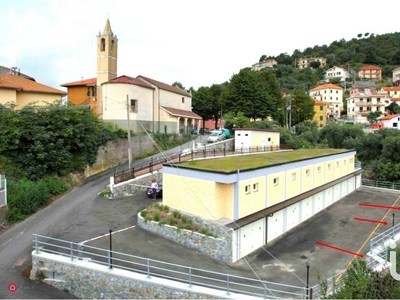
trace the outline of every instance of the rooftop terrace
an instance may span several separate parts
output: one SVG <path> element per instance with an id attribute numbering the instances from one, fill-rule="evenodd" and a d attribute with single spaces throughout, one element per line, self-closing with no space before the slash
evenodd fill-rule
<path id="1" fill-rule="evenodd" d="M 228 173 L 239 170 L 247 170 L 264 167 L 307 159 L 341 153 L 348 152 L 351 150 L 343 149 L 325 149 L 305 149 L 285 151 L 261 153 L 246 155 L 240 155 L 209 159 L 195 160 L 183 162 L 179 164 L 180 167 L 184 167 L 205 170 L 220 172 L 226 172 Z"/>

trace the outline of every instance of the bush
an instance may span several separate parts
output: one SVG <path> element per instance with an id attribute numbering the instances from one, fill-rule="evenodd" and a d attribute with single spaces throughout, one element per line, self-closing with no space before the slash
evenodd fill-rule
<path id="1" fill-rule="evenodd" d="M 62 181 L 60 177 L 53 175 L 51 176 L 47 176 L 41 179 L 42 182 L 47 185 L 48 191 L 51 195 L 58 195 L 62 194 L 68 190 L 68 185 Z"/>
<path id="2" fill-rule="evenodd" d="M 12 223 L 13 222 L 21 221 L 33 213 L 37 211 L 38 208 L 49 201 L 50 197 L 49 191 L 47 186 L 45 182 L 43 181 L 34 182 L 27 179 L 21 179 L 17 181 L 10 181 L 8 189 L 8 202 L 9 210 L 8 221 Z"/>

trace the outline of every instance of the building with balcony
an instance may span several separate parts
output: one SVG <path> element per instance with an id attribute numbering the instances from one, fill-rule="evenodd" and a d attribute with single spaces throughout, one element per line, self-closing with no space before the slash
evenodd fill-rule
<path id="1" fill-rule="evenodd" d="M 253 71 L 257 71 L 266 68 L 273 68 L 273 66 L 278 64 L 276 60 L 274 59 L 269 59 L 253 64 L 251 70 Z"/>
<path id="2" fill-rule="evenodd" d="M 383 87 L 380 89 L 380 93 L 385 94 L 389 97 L 391 102 L 396 101 L 396 102 L 400 101 L 400 86 L 395 86 L 393 87 Z"/>
<path id="3" fill-rule="evenodd" d="M 390 103 L 390 98 L 386 95 L 388 94 L 383 92 L 374 90 L 368 87 L 354 86 L 350 90 L 350 97 L 346 99 L 347 103 L 347 118 L 354 121 L 356 123 L 360 123 L 365 124 L 369 123 L 367 117 L 369 113 L 377 111 L 381 112 L 381 114 L 385 114 L 386 108 Z"/>
<path id="4" fill-rule="evenodd" d="M 329 83 L 327 84 L 320 85 L 314 88 L 309 91 L 309 95 L 313 98 L 317 100 L 322 101 L 327 103 L 327 120 L 335 120 L 341 117 L 341 112 L 343 109 L 343 87 L 333 84 Z"/>
<path id="5" fill-rule="evenodd" d="M 400 85 L 400 67 L 395 68 L 392 72 L 392 80 L 395 85 L 398 86 Z"/>
<path id="6" fill-rule="evenodd" d="M 279 151 L 267 153 L 199 160 L 163 165 L 163 204 L 182 213 L 199 218 L 223 228 L 226 235 L 226 252 L 231 254 L 231 263 L 235 262 L 261 247 L 275 241 L 289 231 L 303 223 L 317 213 L 361 187 L 361 166 L 354 163 L 356 152 L 352 150 L 328 149 L 303 149 L 291 151 Z"/>
<path id="7" fill-rule="evenodd" d="M 365 80 L 380 81 L 382 80 L 382 70 L 380 67 L 371 65 L 367 65 L 365 66 L 364 66 L 359 70 L 358 75 L 361 79 Z"/>
<path id="8" fill-rule="evenodd" d="M 302 69 L 310 67 L 311 62 L 317 61 L 320 62 L 320 67 L 325 67 L 326 65 L 326 58 L 320 57 L 311 57 L 309 58 L 300 58 L 297 62 L 297 67 L 300 69 Z"/>

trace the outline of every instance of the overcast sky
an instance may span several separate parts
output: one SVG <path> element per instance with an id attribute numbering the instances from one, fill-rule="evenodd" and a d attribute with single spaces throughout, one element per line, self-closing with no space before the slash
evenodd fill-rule
<path id="1" fill-rule="evenodd" d="M 388 0 L 383 2 L 338 0 L 334 1 L 308 0 L 240 0 L 148 0 L 142 1 L 124 0 L 0 0 L 0 66 L 17 67 L 24 73 L 35 78 L 38 82 L 60 89 L 63 83 L 96 77 L 96 35 L 104 29 L 105 21 L 109 18 L 113 32 L 118 36 L 118 75 L 138 76 L 143 75 L 170 84 L 178 80 L 185 88 L 206 86 L 227 81 L 242 68 L 252 66 L 263 54 L 274 56 L 284 53 L 292 54 L 294 50 L 326 44 L 342 39 L 349 40 L 358 34 L 368 32 L 376 35 L 397 32 L 400 27 L 396 13 L 400 7 L 400 0 Z"/>

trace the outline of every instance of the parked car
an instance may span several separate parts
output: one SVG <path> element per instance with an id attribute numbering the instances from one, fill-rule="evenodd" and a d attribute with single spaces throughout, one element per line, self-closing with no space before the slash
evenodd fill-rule
<path id="1" fill-rule="evenodd" d="M 163 186 L 162 182 L 158 182 L 158 187 L 157 192 L 156 194 L 157 198 L 162 198 Z M 151 198 L 153 197 L 152 191 L 153 190 L 149 187 L 146 192 L 147 196 Z"/>
<path id="2" fill-rule="evenodd" d="M 215 131 L 211 131 L 209 137 L 208 135 L 207 141 L 208 143 L 212 143 L 224 140 L 225 138 L 225 132 L 223 131 L 217 130 L 213 130 Z"/>

